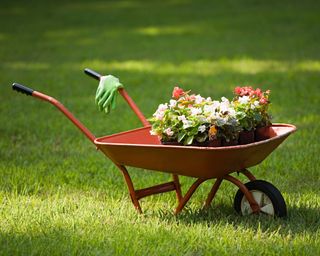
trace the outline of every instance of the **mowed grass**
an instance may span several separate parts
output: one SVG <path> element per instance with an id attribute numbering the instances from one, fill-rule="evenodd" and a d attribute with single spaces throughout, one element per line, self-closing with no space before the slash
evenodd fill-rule
<path id="1" fill-rule="evenodd" d="M 0 16 L 0 87 L 0 254 L 5 255 L 233 255 L 240 253 L 246 255 L 320 255 L 319 127 L 320 81 L 320 64 L 319 1 L 309 1 L 186 1 L 5 1 L 1 1 Z M 299 129 L 261 164 L 250 169 L 258 178 L 269 181 L 282 192 L 288 207 L 288 218 L 274 219 L 264 216 L 238 216 L 232 206 L 237 188 L 224 182 L 209 210 L 202 210 L 202 204 L 212 185 L 211 180 L 202 185 L 181 214 L 175 217 L 173 213 L 176 202 L 174 192 L 142 199 L 144 214 L 140 215 L 133 208 L 122 176 L 109 159 L 105 158 L 62 114 L 48 104 L 12 91 L 10 85 L 14 82 L 19 82 L 58 99 L 98 137 L 142 126 L 120 96 L 116 109 L 108 116 L 98 112 L 94 104 L 94 98 L 97 82 L 82 73 L 86 66 L 105 74 L 111 73 L 120 78 L 129 93 L 147 117 L 151 116 L 159 103 L 168 101 L 173 87 L 177 84 L 196 93 L 218 99 L 222 96 L 232 97 L 232 89 L 237 85 L 251 85 L 272 91 L 272 112 L 275 122 L 294 123 Z M 129 168 L 136 188 L 141 188 L 170 180 L 169 174 Z M 183 191 L 192 184 L 193 179 L 182 177 Z"/>

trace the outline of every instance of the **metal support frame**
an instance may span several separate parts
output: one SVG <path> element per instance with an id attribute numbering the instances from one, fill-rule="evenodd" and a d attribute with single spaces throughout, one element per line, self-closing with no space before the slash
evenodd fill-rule
<path id="1" fill-rule="evenodd" d="M 152 195 L 173 191 L 177 192 L 176 193 L 178 204 L 174 212 L 176 215 L 180 213 L 200 185 L 204 182 L 208 180 L 207 178 L 198 178 L 190 187 L 184 196 L 182 195 L 181 190 L 181 186 L 179 180 L 178 175 L 173 174 L 173 181 L 149 187 L 141 189 L 135 189 L 131 178 L 126 167 L 121 165 L 117 165 L 123 175 L 128 188 L 129 193 L 133 204 L 136 209 L 140 214 L 142 211 L 139 201 L 142 198 Z M 243 183 L 239 180 L 230 175 L 225 175 L 224 177 L 216 179 L 208 195 L 204 204 L 204 207 L 208 208 L 213 200 L 223 180 L 226 180 L 236 185 L 243 192 L 249 203 L 254 213 L 259 213 L 260 208 L 250 192 Z M 255 180 L 255 178 L 247 169 L 240 171 L 240 173 L 244 174 L 250 180 Z"/>

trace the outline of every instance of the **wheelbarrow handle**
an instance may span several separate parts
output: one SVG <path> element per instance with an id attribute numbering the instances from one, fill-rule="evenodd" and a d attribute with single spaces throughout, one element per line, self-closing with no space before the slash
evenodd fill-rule
<path id="1" fill-rule="evenodd" d="M 12 89 L 22 93 L 48 102 L 52 104 L 56 107 L 72 122 L 79 128 L 92 143 L 94 143 L 95 137 L 79 120 L 74 117 L 72 113 L 57 100 L 56 99 L 52 97 L 32 89 L 18 83 L 13 83 L 12 85 Z"/>
<path id="2" fill-rule="evenodd" d="M 29 96 L 33 96 L 32 95 L 34 91 L 34 90 L 30 88 L 25 86 L 18 83 L 13 83 L 12 85 L 12 89 L 27 95 Z"/>
<path id="3" fill-rule="evenodd" d="M 101 80 L 100 79 L 102 75 L 88 68 L 85 68 L 84 71 L 86 74 L 92 77 L 97 80 Z"/>

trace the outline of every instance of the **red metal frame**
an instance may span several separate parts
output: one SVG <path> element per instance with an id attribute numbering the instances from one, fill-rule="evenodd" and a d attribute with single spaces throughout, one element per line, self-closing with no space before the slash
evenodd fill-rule
<path id="1" fill-rule="evenodd" d="M 183 197 L 180 183 L 178 175 L 173 172 L 172 177 L 173 177 L 173 181 L 141 189 L 135 189 L 128 171 L 124 165 L 121 165 L 114 162 L 123 175 L 128 188 L 132 203 L 139 213 L 143 213 L 139 201 L 140 199 L 151 195 L 173 191 L 175 191 L 178 202 L 178 206 L 175 210 L 175 214 L 180 213 L 198 187 L 204 182 L 209 179 L 216 178 L 216 180 L 211 189 L 204 204 L 205 208 L 209 206 L 214 198 L 223 180 L 226 180 L 236 185 L 244 194 L 251 206 L 252 210 L 256 213 L 260 211 L 260 209 L 257 203 L 254 199 L 252 195 L 246 187 L 241 181 L 230 175 L 226 174 L 220 177 L 203 177 L 197 178 L 195 182 L 194 182 Z M 32 96 L 51 103 L 56 107 L 84 133 L 86 137 L 100 149 L 98 144 L 95 143 L 96 137 L 57 100 L 40 92 L 33 91 Z M 126 101 L 145 127 L 149 126 L 150 124 L 125 90 L 123 88 L 118 91 Z M 239 171 L 250 180 L 255 180 L 255 177 L 246 169 Z"/>

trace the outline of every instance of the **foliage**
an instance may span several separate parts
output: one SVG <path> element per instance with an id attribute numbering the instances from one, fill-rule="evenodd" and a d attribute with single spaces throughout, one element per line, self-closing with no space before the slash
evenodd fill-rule
<path id="1" fill-rule="evenodd" d="M 162 141 L 176 141 L 181 142 L 185 145 L 189 145 L 196 141 L 200 143 L 210 139 L 223 138 L 228 141 L 236 138 L 240 129 L 239 124 L 236 118 L 236 113 L 228 99 L 222 96 L 221 101 L 213 101 L 210 97 L 206 99 L 199 95 L 191 94 L 176 86 L 173 91 L 170 103 L 160 104 L 150 121 L 152 122 L 152 135 L 158 135 Z"/>
<path id="2" fill-rule="evenodd" d="M 246 131 L 251 131 L 258 127 L 262 127 L 267 126 L 271 124 L 271 116 L 268 111 L 268 108 L 270 103 L 269 99 L 270 89 L 264 92 L 258 88 L 254 90 L 251 86 L 246 86 L 242 87 L 236 87 L 234 91 L 235 96 L 232 102 L 234 108 L 236 112 L 236 116 L 239 122 L 242 129 Z"/>

